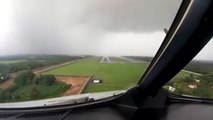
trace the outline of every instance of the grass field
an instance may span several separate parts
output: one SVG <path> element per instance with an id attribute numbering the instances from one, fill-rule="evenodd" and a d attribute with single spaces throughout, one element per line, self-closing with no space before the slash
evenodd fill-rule
<path id="1" fill-rule="evenodd" d="M 120 90 L 127 89 L 136 85 L 136 84 L 142 76 L 149 64 L 149 62 L 144 62 L 139 60 L 135 62 L 134 59 L 128 59 L 120 57 L 110 57 L 110 63 L 101 63 L 101 57 L 91 57 L 89 58 L 79 59 L 70 64 L 47 71 L 43 72 L 42 74 L 64 75 L 69 76 L 90 76 L 95 79 L 103 80 L 103 83 L 96 84 L 91 82 L 89 83 L 84 92 L 92 93 L 93 92 L 99 92 L 116 90 Z M 195 96 L 204 95 L 209 96 L 209 94 L 213 97 L 213 92 L 209 92 L 205 94 L 207 90 L 212 91 L 213 87 L 213 82 L 211 85 L 207 85 L 206 81 L 196 82 L 200 79 L 199 77 L 203 75 L 193 73 L 193 72 L 182 71 L 176 75 L 172 80 L 165 85 L 166 89 L 171 86 L 177 89 L 174 91 L 178 94 L 197 95 Z M 29 95 L 29 91 L 36 91 L 31 88 L 36 88 L 39 92 L 41 98 L 50 98 L 62 96 L 63 93 L 67 90 L 66 83 L 59 82 L 50 86 L 38 85 L 27 85 L 16 89 L 15 91 L 11 92 L 11 98 L 17 100 L 23 97 L 23 101 L 29 100 Z M 0 61 L 0 64 L 7 64 L 21 62 L 25 60 L 18 60 L 16 61 Z M 188 86 L 191 85 L 197 85 L 200 89 L 193 89 Z M 193 78 L 194 81 L 187 82 L 188 78 Z"/>
<path id="2" fill-rule="evenodd" d="M 76 76 L 74 75 L 81 76 L 92 76 L 95 78 L 93 79 L 98 79 L 103 80 L 103 83 L 99 84 L 95 84 L 91 83 L 87 86 L 86 92 L 99 92 L 104 91 L 117 90 L 126 89 L 135 85 L 138 81 L 145 71 L 149 64 L 149 63 L 144 62 L 138 63 L 132 63 L 126 60 L 119 58 L 114 57 L 109 59 L 113 62 L 111 63 L 106 63 L 104 64 L 100 63 L 101 58 L 97 57 L 92 57 L 94 58 L 90 58 L 79 60 L 78 62 L 59 68 L 49 71 L 45 72 L 44 74 L 65 75 L 71 75 Z M 182 71 L 180 73 L 175 76 L 172 80 L 173 82 L 177 82 L 179 87 L 180 88 L 184 88 L 188 89 L 185 91 L 189 91 L 187 85 L 183 82 L 181 82 L 184 78 L 191 75 L 192 74 Z M 196 77 L 196 75 L 193 76 Z"/>
<path id="3" fill-rule="evenodd" d="M 65 75 L 71 75 L 88 76 L 92 76 L 96 79 L 104 80 L 102 81 L 104 82 L 100 84 L 96 84 L 90 83 L 87 88 L 85 92 L 96 92 L 113 90 L 117 90 L 126 89 L 136 84 L 148 66 L 148 64 L 146 63 L 131 63 L 125 60 L 123 60 L 119 58 L 112 58 L 115 63 L 107 64 L 109 63 L 104 64 L 100 63 L 101 58 L 97 57 L 92 57 L 94 58 L 89 58 L 81 60 L 75 63 L 59 68 L 43 73 L 44 74 Z"/>
<path id="4" fill-rule="evenodd" d="M 25 60 L 13 60 L 3 61 L 5 60 L 1 61 L 0 60 L 0 64 L 6 64 L 17 63 L 27 61 Z"/>

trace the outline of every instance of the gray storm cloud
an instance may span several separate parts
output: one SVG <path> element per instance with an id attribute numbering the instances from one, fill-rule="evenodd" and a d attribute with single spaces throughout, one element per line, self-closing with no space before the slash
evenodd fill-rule
<path id="1" fill-rule="evenodd" d="M 169 28 L 181 3 L 181 0 L 115 0 L 111 1 L 103 0 L 30 0 L 8 0 L 0 2 L 0 14 L 0 40 L 0 55 L 17 54 L 68 54 L 73 55 L 82 54 L 105 55 L 140 55 L 153 56 L 156 52 L 162 41 L 165 36 L 163 32 L 163 28 Z"/>
<path id="2" fill-rule="evenodd" d="M 177 0 L 172 0 L 174 1 L 168 0 L 113 0 L 113 2 L 104 0 L 93 0 L 93 2 L 89 2 L 89 7 L 86 8 L 86 13 L 82 19 L 82 21 L 88 22 L 95 26 L 96 26 L 115 32 L 119 32 L 117 31 L 124 32 L 128 31 L 139 32 L 149 32 L 162 31 L 163 28 L 168 28 L 173 20 L 181 1 Z"/>

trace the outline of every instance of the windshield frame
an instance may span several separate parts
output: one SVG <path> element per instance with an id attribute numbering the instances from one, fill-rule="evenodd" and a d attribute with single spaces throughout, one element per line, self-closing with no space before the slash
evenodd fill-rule
<path id="1" fill-rule="evenodd" d="M 175 19 L 171 27 L 168 32 L 167 36 L 165 37 L 164 41 L 161 46 L 151 63 L 148 68 L 147 68 L 145 73 L 139 82 L 137 87 L 144 91 L 145 92 L 150 95 L 151 94 L 155 93 L 168 81 L 170 80 L 169 78 L 177 73 L 182 69 L 181 67 L 182 67 L 188 63 L 205 45 L 208 41 L 208 39 L 205 39 L 205 41 L 199 41 L 203 44 L 197 43 L 196 45 L 198 45 L 200 44 L 200 48 L 192 54 L 193 55 L 181 64 L 182 66 L 174 70 L 172 74 L 166 79 L 164 80 L 160 80 L 153 79 L 147 78 L 152 75 L 153 75 L 153 71 L 154 67 L 163 68 L 159 63 L 159 61 L 163 60 L 161 58 L 166 54 L 164 54 L 167 50 L 168 47 L 171 47 L 172 44 L 168 44 L 170 43 L 169 40 L 175 33 L 175 35 L 182 30 L 175 32 L 177 28 L 181 21 L 181 18 L 184 17 L 186 10 L 189 6 L 191 1 L 198 2 L 200 1 L 196 0 L 192 0 L 190 1 L 183 1 Z M 108 98 L 104 98 L 96 101 L 90 101 L 82 103 L 76 104 L 69 104 L 57 106 L 50 106 L 38 107 L 37 109 L 44 111 L 44 107 L 45 108 L 48 110 L 54 108 L 54 110 L 62 109 L 67 108 L 81 107 L 93 105 L 103 104 L 107 104 L 108 102 L 116 99 L 123 95 L 124 94 L 120 94 Z M 207 8 L 203 9 L 199 8 L 201 9 L 200 14 L 196 13 L 194 13 L 195 8 L 199 7 L 197 6 L 192 5 L 192 7 L 196 7 L 189 13 L 194 15 L 196 14 L 200 16 L 204 14 L 207 10 L 209 4 L 207 2 L 206 4 Z M 20 110 L 18 109 L 27 110 L 35 110 L 34 106 L 33 108 L 19 108 L 1 109 L 0 107 L 0 110 Z M 154 85 L 153 86 L 153 82 L 157 82 L 158 83 L 159 81 L 162 83 Z M 154 90 L 150 93 L 148 90 L 152 89 L 150 88 L 154 88 Z M 191 28 L 193 26 L 185 26 L 185 27 L 189 28 L 187 27 Z M 174 56 L 170 55 L 172 56 L 166 56 L 169 57 L 173 60 L 172 57 Z M 171 41 L 172 43 L 174 39 L 171 39 Z M 160 74 L 163 71 L 159 71 Z M 184 24 L 191 22 L 189 21 Z M 195 17 L 191 18 L 189 19 L 195 19 L 193 18 Z M 167 69 L 169 68 L 167 67 L 166 67 Z M 151 84 L 152 82 L 152 86 Z"/>
<path id="2" fill-rule="evenodd" d="M 198 0 L 191 0 L 189 1 L 183 1 L 175 19 L 159 50 L 156 55 L 152 62 L 138 84 L 140 91 L 144 91 L 145 94 L 155 95 L 158 91 L 160 89 L 178 73 L 202 50 L 207 43 L 211 40 L 212 36 L 211 20 L 212 18 L 210 14 L 212 2 L 210 0 L 204 3 Z M 208 19 L 208 21 L 204 21 L 204 18 Z M 184 58 L 186 59 L 179 59 Z"/>

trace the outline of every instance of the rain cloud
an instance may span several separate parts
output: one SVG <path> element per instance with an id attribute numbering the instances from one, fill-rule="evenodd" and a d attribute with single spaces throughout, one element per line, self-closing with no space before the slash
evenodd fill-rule
<path id="1" fill-rule="evenodd" d="M 115 0 L 111 1 L 103 0 L 30 0 L 7 0 L 5 1 L 0 1 L 0 55 L 27 54 L 63 54 L 76 55 L 80 54 L 103 55 L 111 55 L 115 56 L 122 55 L 153 56 L 158 49 L 165 36 L 163 29 L 167 28 L 168 30 L 174 18 L 181 3 L 181 0 Z M 202 53 L 202 58 L 206 53 Z"/>

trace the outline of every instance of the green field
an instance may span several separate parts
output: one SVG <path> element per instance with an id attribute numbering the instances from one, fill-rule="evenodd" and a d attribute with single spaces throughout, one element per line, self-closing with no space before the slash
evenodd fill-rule
<path id="1" fill-rule="evenodd" d="M 95 79 L 98 79 L 103 80 L 103 83 L 97 84 L 89 83 L 88 88 L 87 86 L 86 92 L 97 92 L 114 90 L 118 90 L 127 89 L 135 85 L 139 80 L 145 71 L 149 64 L 145 62 L 139 63 L 132 63 L 126 60 L 120 58 L 112 57 L 109 59 L 113 62 L 111 63 L 100 63 L 101 58 L 97 57 L 92 57 L 94 58 L 90 58 L 79 60 L 75 63 L 43 73 L 44 74 L 63 75 L 84 76 L 91 76 Z M 182 71 L 174 77 L 171 82 L 171 84 L 176 83 L 177 88 L 185 88 L 182 90 L 189 92 L 190 94 L 192 90 L 188 88 L 188 84 L 182 81 L 184 78 L 189 76 L 192 74 Z M 198 76 L 194 75 L 192 76 L 196 77 Z"/>
<path id="2" fill-rule="evenodd" d="M 148 62 L 135 62 L 130 59 L 130 60 L 124 58 L 116 57 L 109 57 L 111 63 L 101 63 L 103 57 L 89 57 L 82 59 L 77 59 L 71 64 L 48 71 L 41 73 L 44 74 L 60 75 L 79 76 L 90 76 L 94 79 L 98 79 L 104 82 L 97 84 L 90 82 L 87 86 L 84 92 L 88 93 L 97 92 L 109 91 L 116 90 L 122 90 L 130 88 L 136 85 L 140 79 L 147 68 L 149 64 Z M 178 94 L 183 94 L 213 98 L 213 91 L 212 93 L 213 87 L 213 83 L 210 79 L 213 75 L 196 74 L 196 73 L 184 71 L 181 71 L 170 81 L 163 87 L 168 89 L 172 87 L 176 89 L 175 91 L 169 91 Z M 48 98 L 57 97 L 61 95 L 66 90 L 68 86 L 64 83 L 55 83 L 54 85 L 48 86 L 41 84 L 27 84 L 21 87 L 15 86 L 9 89 L 0 91 L 0 99 L 2 95 L 5 99 L 0 100 L 0 101 L 4 102 L 11 101 L 24 101 L 33 99 Z M 9 63 L 15 63 L 22 62 L 25 60 L 15 60 L 11 61 L 0 61 L 0 63 L 10 65 L 13 65 Z M 196 89 L 189 87 L 193 85 L 196 86 Z M 29 94 L 33 93 L 34 97 Z M 200 82 L 196 81 L 200 80 Z"/>
<path id="3" fill-rule="evenodd" d="M 61 75 L 78 76 L 90 76 L 94 79 L 104 80 L 103 81 L 103 83 L 96 84 L 91 82 L 88 85 L 84 92 L 88 92 L 90 93 L 95 92 L 99 92 L 116 90 L 120 90 L 127 89 L 134 86 L 139 80 L 140 79 L 150 63 L 146 62 L 133 63 L 130 61 L 117 57 L 110 57 L 110 59 L 111 63 L 101 63 L 101 57 L 91 57 L 89 58 L 75 60 L 75 62 L 71 64 L 42 73 L 43 74 Z M 177 94 L 192 94 L 192 96 L 195 92 L 199 93 L 199 90 L 198 92 L 188 87 L 191 84 L 199 86 L 207 86 L 205 82 L 197 83 L 194 81 L 190 83 L 190 82 L 185 81 L 187 77 L 192 77 L 190 78 L 198 79 L 199 77 L 198 75 L 182 71 L 174 77 L 171 81 L 166 84 L 166 86 L 172 86 L 176 88 L 177 90 Z M 50 86 L 34 85 L 29 85 L 18 88 L 16 91 L 12 92 L 12 96 L 21 96 L 23 99 L 27 95 L 28 91 L 32 90 L 33 87 L 37 89 L 39 91 L 41 99 L 42 98 L 46 98 L 47 95 L 49 97 L 48 98 L 60 96 L 60 95 L 62 91 L 63 85 L 59 84 L 54 84 Z M 22 62 L 24 60 L 19 60 L 21 61 L 0 61 L 0 63 L 7 64 L 18 62 Z M 209 92 L 208 94 L 213 94 L 213 92 L 211 93 Z M 25 96 L 21 95 L 23 94 L 27 94 Z M 202 92 L 203 87 L 200 91 Z M 210 87 L 206 88 L 210 89 Z M 26 98 L 27 99 L 30 97 Z"/>
<path id="4" fill-rule="evenodd" d="M 125 60 L 123 60 L 119 58 L 113 58 L 113 61 L 117 63 L 113 63 L 107 64 L 109 63 L 103 63 L 105 64 L 100 63 L 101 58 L 97 57 L 92 57 L 94 58 L 89 58 L 81 60 L 75 63 L 59 68 L 43 73 L 43 74 L 64 75 L 71 75 L 88 76 L 92 76 L 96 79 L 104 80 L 102 81 L 104 82 L 100 84 L 96 84 L 90 83 L 87 88 L 85 92 L 97 92 L 104 91 L 117 90 L 126 89 L 135 85 L 141 77 L 142 75 L 145 71 L 149 64 L 145 63 L 131 63 Z"/>
<path id="5" fill-rule="evenodd" d="M 17 63 L 27 61 L 25 60 L 6 60 L 8 61 L 3 60 L 3 62 L 1 59 L 0 64 L 6 64 Z"/>

